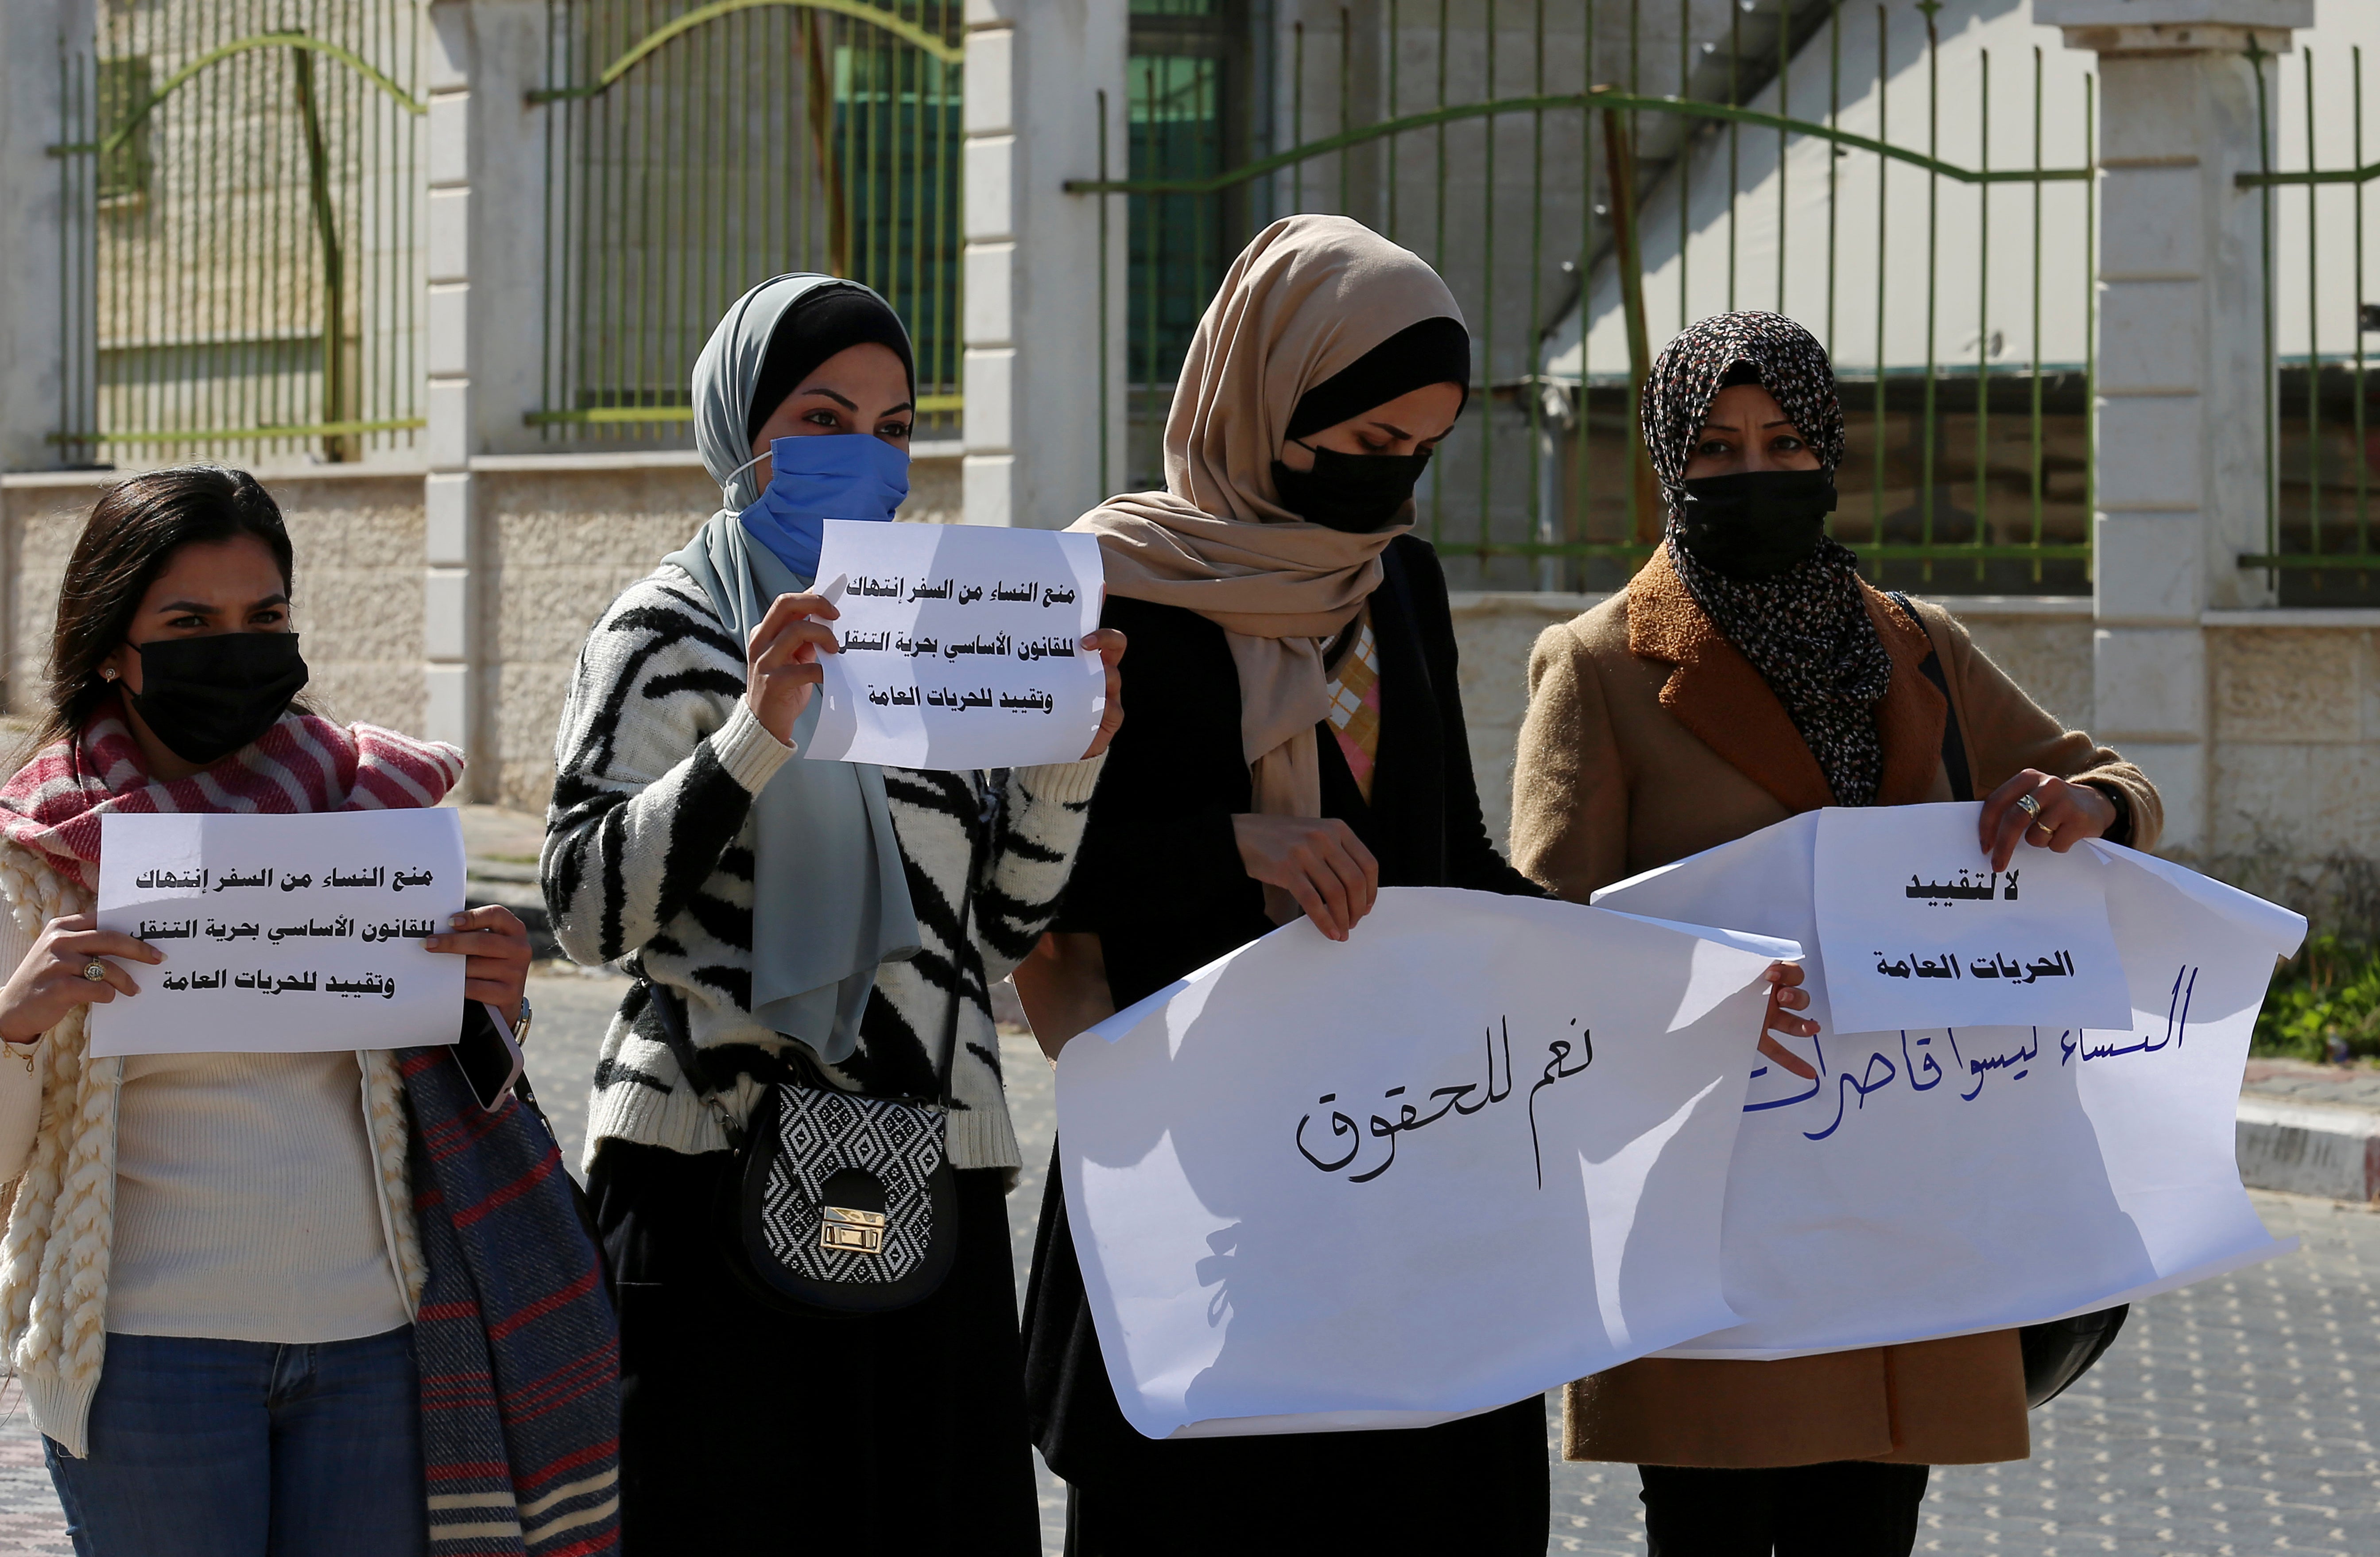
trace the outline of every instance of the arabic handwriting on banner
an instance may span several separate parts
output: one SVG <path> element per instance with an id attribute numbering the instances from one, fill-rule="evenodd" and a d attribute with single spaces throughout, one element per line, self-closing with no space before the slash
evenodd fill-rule
<path id="1" fill-rule="evenodd" d="M 2072 865 L 2095 872 L 2125 989 L 2121 1023 L 1965 1024 L 1858 1031 L 1837 1020 L 1815 1040 L 1773 1034 L 1751 1070 L 1728 1191 L 1727 1296 L 1742 1322 L 1664 1353 L 1682 1357 L 1780 1357 L 2007 1328 L 2111 1307 L 2287 1251 L 2265 1231 L 2238 1180 L 2234 1122 L 2240 1069 L 2274 963 L 2303 936 L 2302 919 L 2155 858 L 2092 841 L 2064 858 L 2025 848 L 2022 899 L 1952 899 L 1912 933 L 1908 870 L 1872 870 L 1869 881 L 1900 905 L 1900 935 L 1866 939 L 1812 970 L 1812 986 L 1874 976 L 1879 944 L 1890 962 L 1936 960 L 1956 941 L 1961 974 L 1923 986 L 1961 995 L 2009 985 L 2001 959 L 2045 963 L 2054 946 L 2075 971 L 2034 989 L 2071 989 L 2094 966 L 2079 938 L 2014 939 L 2010 910 L 2041 908 Z M 1686 921 L 1734 913 L 1771 934 L 1811 920 L 1820 816 L 1804 816 L 1597 894 L 1603 906 Z M 1957 870 L 1919 870 L 1918 884 L 1960 885 Z M 1995 939 L 1994 979 L 1977 984 L 1973 968 Z"/>
<path id="2" fill-rule="evenodd" d="M 1369 1117 L 1371 1137 L 1388 1141 L 1388 1154 L 1377 1166 L 1349 1175 L 1349 1183 L 1368 1183 L 1385 1174 L 1395 1160 L 1397 1136 L 1434 1124 L 1451 1113 L 1467 1117 L 1512 1096 L 1512 1085 L 1509 1017 L 1500 1017 L 1496 1027 L 1483 1033 L 1486 1053 L 1485 1096 L 1468 1104 L 1463 1101 L 1483 1088 L 1476 1082 L 1436 1089 L 1428 1094 L 1429 1101 L 1447 1100 L 1426 1115 L 1413 1103 L 1400 1104 L 1394 1120 L 1376 1113 Z M 1580 1060 L 1572 1065 L 1572 1044 L 1565 1037 L 1548 1040 L 1547 1064 L 1526 1096 L 1536 1186 L 1544 1188 L 1543 1149 L 1536 1113 L 1536 1094 L 1558 1081 L 1583 1073 L 1594 1061 L 1591 1031 L 1583 1028 L 1578 1032 Z M 1294 1133 L 1296 1148 L 1316 1168 L 1330 1174 L 1348 1166 L 1363 1152 L 1364 1136 L 1348 1114 L 1334 1111 L 1330 1116 L 1331 1136 L 1354 1137 L 1344 1155 L 1335 1162 L 1325 1162 L 1305 1146 L 1304 1136 L 1313 1114 L 1302 1116 Z M 1503 1083 L 1500 1092 L 1497 1086 L 1497 1040 L 1501 1032 Z M 1405 1095 L 1409 1088 L 1401 1085 L 1382 1092 L 1383 1101 Z M 1317 1107 L 1337 1102 L 1338 1093 L 1327 1093 L 1317 1099 Z"/>
<path id="3" fill-rule="evenodd" d="M 1507 1403 L 1732 1320 L 1714 1299 L 1729 1133 L 1742 1126 L 1742 1052 L 1767 999 L 1761 971 L 1790 945 L 1740 941 L 1567 905 L 1450 890 L 1389 888 L 1347 943 L 1330 943 L 1302 919 L 1234 953 L 1068 1043 L 1057 1069 L 1061 1176 L 1101 1351 L 1127 1422 L 1152 1438 L 1418 1426 Z"/>
<path id="4" fill-rule="evenodd" d="M 452 810 L 425 809 L 285 816 L 247 815 L 110 816 L 103 821 L 100 926 L 149 942 L 165 956 L 137 997 L 93 1009 L 92 1052 L 97 1054 L 360 1049 L 453 1042 L 462 997 L 462 957 L 430 953 L 424 945 L 463 906 L 460 824 Z"/>
<path id="5" fill-rule="evenodd" d="M 1809 1040 L 1816 1064 L 1800 1064 L 1795 1071 L 1811 1084 L 1803 1090 L 1775 1098 L 1758 1097 L 1767 1066 L 1754 1069 L 1755 1098 L 1743 1106 L 1748 1114 L 1791 1107 L 1833 1089 L 1834 1116 L 1822 1127 L 1802 1131 L 1809 1141 L 1826 1140 L 1841 1129 L 1847 1112 L 1863 1112 L 1869 1097 L 1900 1080 L 1908 1093 L 1933 1092 L 1949 1074 L 1959 1076 L 1964 1088 L 1947 1094 L 1973 1103 L 1995 1074 L 2011 1082 L 2024 1080 L 2042 1053 L 2046 1029 L 1976 1028 L 1951 1028 L 1889 1034 L 1879 1047 L 1872 1035 L 1837 1036 L 1837 1050 L 1868 1048 L 1867 1057 L 1853 1068 L 1836 1072 L 1826 1058 L 1826 1035 Z M 2136 1034 L 2068 1028 L 2055 1031 L 2059 1065 L 2157 1052 L 2180 1046 L 2188 1032 L 2191 999 L 2200 969 L 2185 963 L 2176 971 L 2163 1024 Z M 1938 1056 L 1948 1052 L 1948 1072 Z"/>
<path id="6" fill-rule="evenodd" d="M 841 652 L 822 657 L 824 675 L 815 724 L 797 743 L 809 758 L 954 769 L 1075 760 L 1092 738 L 1104 700 L 1104 665 L 1078 645 L 1097 625 L 1102 571 L 1096 541 L 1088 536 L 969 526 L 888 526 L 828 521 L 819 577 L 844 578 L 834 626 Z"/>

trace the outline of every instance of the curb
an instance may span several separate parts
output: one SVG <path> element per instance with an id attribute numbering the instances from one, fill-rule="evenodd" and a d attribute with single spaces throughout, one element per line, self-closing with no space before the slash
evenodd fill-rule
<path id="1" fill-rule="evenodd" d="M 2380 1112 L 2350 1106 L 2297 1102 L 2243 1094 L 2237 1108 L 2237 1154 L 2242 1183 L 2248 1187 L 2318 1196 L 2363 1203 L 2380 1196 Z"/>

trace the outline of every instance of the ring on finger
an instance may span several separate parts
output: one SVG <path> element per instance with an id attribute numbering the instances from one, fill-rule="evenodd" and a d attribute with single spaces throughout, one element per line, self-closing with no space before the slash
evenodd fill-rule
<path id="1" fill-rule="evenodd" d="M 103 959 L 93 958 L 85 965 L 81 971 L 81 977 L 88 981 L 101 982 L 105 980 L 107 974 L 107 965 Z"/>
<path id="2" fill-rule="evenodd" d="M 2014 804 L 2030 817 L 2035 819 L 2036 825 L 2043 809 L 2039 801 L 2032 794 L 2023 794 L 2017 797 Z"/>

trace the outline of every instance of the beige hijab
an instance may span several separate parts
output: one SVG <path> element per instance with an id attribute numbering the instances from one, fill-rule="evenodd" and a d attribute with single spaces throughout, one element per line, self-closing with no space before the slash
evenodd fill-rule
<path id="1" fill-rule="evenodd" d="M 1270 470 L 1299 398 L 1400 331 L 1434 317 L 1463 318 L 1448 286 L 1424 261 L 1350 218 L 1309 213 L 1269 225 L 1235 261 L 1191 340 L 1164 433 L 1166 490 L 1116 496 L 1070 527 L 1099 536 L 1110 592 L 1194 611 L 1222 626 L 1240 675 L 1244 748 L 1261 813 L 1318 817 L 1321 789 L 1315 727 L 1329 710 L 1322 649 L 1357 614 L 1383 576 L 1378 553 L 1411 524 L 1354 535 L 1304 521 L 1280 505 Z"/>

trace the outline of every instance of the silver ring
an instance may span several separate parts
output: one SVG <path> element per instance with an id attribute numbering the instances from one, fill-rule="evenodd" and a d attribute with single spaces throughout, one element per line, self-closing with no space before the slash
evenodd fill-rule
<path id="1" fill-rule="evenodd" d="M 2034 796 L 2028 793 L 2018 797 L 2014 804 L 2029 816 L 2037 819 L 2041 814 L 2043 808 Z"/>
<path id="2" fill-rule="evenodd" d="M 103 960 L 95 958 L 86 964 L 81 972 L 81 977 L 91 982 L 101 982 L 105 980 L 107 974 L 107 965 Z"/>

